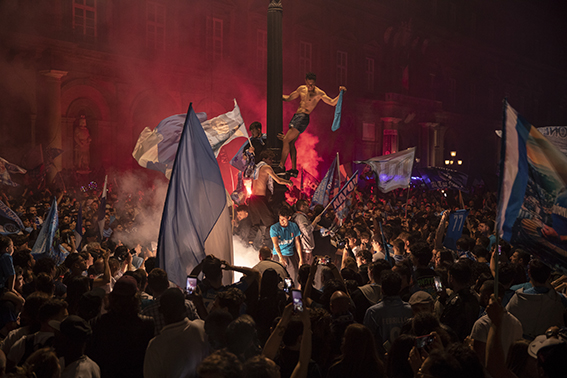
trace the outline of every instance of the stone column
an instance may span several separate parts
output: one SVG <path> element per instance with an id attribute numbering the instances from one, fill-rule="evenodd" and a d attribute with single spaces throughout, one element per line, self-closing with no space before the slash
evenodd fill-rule
<path id="1" fill-rule="evenodd" d="M 283 69 L 282 46 L 282 18 L 283 10 L 281 0 L 271 0 L 268 8 L 267 21 L 267 139 L 268 147 L 273 149 L 277 148 L 281 148 L 281 141 L 277 138 L 277 134 L 283 132 L 283 107 L 282 103 L 283 85 Z M 275 161 L 279 160 L 279 155 L 277 155 Z"/>
<path id="2" fill-rule="evenodd" d="M 53 148 L 62 149 L 61 105 L 61 78 L 67 74 L 67 71 L 49 70 L 39 72 L 45 79 L 46 87 L 44 100 L 45 102 L 45 125 L 47 138 L 43 146 L 45 148 Z M 55 176 L 62 168 L 62 158 L 58 155 L 53 162 L 55 169 L 50 169 L 48 179 L 50 183 Z"/>

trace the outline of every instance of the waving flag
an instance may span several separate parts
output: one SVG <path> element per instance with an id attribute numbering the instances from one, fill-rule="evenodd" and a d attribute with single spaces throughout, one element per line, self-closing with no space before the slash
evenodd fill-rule
<path id="1" fill-rule="evenodd" d="M 16 165 L 11 163 L 4 159 L 0 157 L 0 184 L 11 186 L 15 187 L 20 185 L 12 181 L 9 173 L 17 173 L 24 174 L 28 171 Z"/>
<path id="2" fill-rule="evenodd" d="M 143 167 L 159 171 L 165 174 L 167 178 L 171 178 L 171 173 L 186 116 L 186 114 L 178 114 L 167 118 L 161 121 L 153 131 L 146 127 L 140 134 L 132 155 L 138 162 Z M 199 113 L 195 115 L 201 123 L 214 154 L 217 156 L 222 146 L 237 137 L 244 137 L 248 138 L 248 134 L 238 106 L 236 100 L 234 100 L 234 110 L 207 121 L 205 113 Z"/>
<path id="3" fill-rule="evenodd" d="M 16 213 L 0 200 L 0 234 L 5 235 L 13 234 L 17 234 L 24 230 L 25 228 L 21 220 Z"/>
<path id="4" fill-rule="evenodd" d="M 336 131 L 340 128 L 341 118 L 342 109 L 343 95 L 344 91 L 342 89 L 340 92 L 338 101 L 335 107 L 335 111 L 334 118 L 332 125 L 332 131 Z"/>
<path id="5" fill-rule="evenodd" d="M 553 268 L 567 274 L 567 157 L 532 125 L 514 110 L 506 101 L 504 107 L 504 119 L 502 139 L 498 212 L 496 222 L 499 235 L 514 246 L 522 248 L 539 257 Z"/>
<path id="6" fill-rule="evenodd" d="M 362 161 L 355 161 L 355 163 L 364 163 L 369 165 L 376 174 L 378 181 L 378 187 L 384 194 L 395 189 L 408 187 L 411 179 L 411 175 L 415 154 L 415 147 L 413 147 L 396 153 L 377 157 Z"/>
<path id="7" fill-rule="evenodd" d="M 336 188 L 340 187 L 339 178 L 337 174 L 337 164 L 338 154 L 333 161 L 331 165 L 326 174 L 319 184 L 313 195 L 312 202 L 312 206 L 319 204 L 325 206 L 329 203 L 330 196 L 332 195 Z"/>
<path id="8" fill-rule="evenodd" d="M 158 266 L 166 270 L 170 279 L 179 286 L 184 287 L 187 275 L 202 261 L 207 252 L 227 261 L 232 262 L 232 234 L 231 223 L 227 206 L 227 197 L 219 167 L 208 139 L 191 105 L 190 105 L 180 139 L 172 171 L 160 227 L 157 252 Z"/>
<path id="9" fill-rule="evenodd" d="M 427 168 L 420 168 L 415 170 L 421 177 L 423 181 L 429 189 L 433 190 L 440 189 L 456 189 L 464 192 L 468 192 L 467 184 L 468 180 L 468 175 L 464 173 L 441 167 L 431 167 Z"/>
<path id="10" fill-rule="evenodd" d="M 314 176 L 304 169 L 302 169 L 301 181 L 301 185 L 300 190 L 304 194 L 304 198 L 312 198 L 314 194 L 320 183 L 318 179 Z"/>
<path id="11" fill-rule="evenodd" d="M 52 257 L 57 265 L 62 264 L 68 254 L 63 252 L 60 248 L 54 246 L 54 241 L 58 226 L 58 217 L 57 202 L 54 198 L 52 205 L 39 233 L 32 250 L 32 254 L 36 260 L 38 260 L 44 257 Z"/>
<path id="12" fill-rule="evenodd" d="M 352 193 L 356 187 L 358 182 L 358 171 L 356 171 L 340 190 L 338 194 L 334 197 L 329 205 L 333 206 L 336 216 L 337 222 L 340 226 L 348 214 L 348 209 L 350 201 L 350 197 Z"/>

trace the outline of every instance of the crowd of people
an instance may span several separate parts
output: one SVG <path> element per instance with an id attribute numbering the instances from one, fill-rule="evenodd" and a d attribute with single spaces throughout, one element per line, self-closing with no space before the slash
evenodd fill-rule
<path id="1" fill-rule="evenodd" d="M 563 362 L 567 357 L 565 277 L 550 269 L 537 258 L 494 237 L 495 196 L 487 190 L 460 196 L 421 188 L 378 194 L 370 186 L 353 194 L 348 216 L 339 226 L 333 212 L 316 205 L 312 210 L 308 200 L 278 203 L 267 231 L 255 228 L 246 203 L 234 208 L 234 234 L 247 244 L 269 232 L 269 241 L 259 249 L 257 265 L 243 267 L 218 259 L 212 250 L 190 274 L 198 281 L 195 289 L 180 288 L 168 280 L 167 272 L 157 266 L 152 247 L 131 242 L 137 235 L 137 215 L 145 204 L 144 195 L 119 196 L 111 189 L 106 205 L 103 232 L 98 228 L 99 199 L 96 192 L 4 191 L 1 198 L 20 218 L 26 228 L 18 234 L 0 236 L 0 337 L 0 374 L 16 377 L 382 377 L 394 378 L 427 377 L 565 377 Z M 69 253 L 61 265 L 45 254 L 33 256 L 31 252 L 54 196 L 58 201 L 59 222 L 55 244 Z M 464 206 L 470 212 L 455 250 L 442 246 L 450 212 Z M 79 208 L 83 219 L 83 238 L 78 244 L 74 236 Z M 223 278 L 231 271 L 243 274 L 239 281 L 227 285 Z"/>

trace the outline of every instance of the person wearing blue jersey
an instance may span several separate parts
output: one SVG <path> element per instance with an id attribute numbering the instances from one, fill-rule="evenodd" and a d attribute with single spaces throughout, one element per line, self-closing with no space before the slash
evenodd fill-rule
<path id="1" fill-rule="evenodd" d="M 292 279 L 297 283 L 297 274 L 300 266 L 303 265 L 302 246 L 300 238 L 301 232 L 298 225 L 290 220 L 294 210 L 284 205 L 280 210 L 278 222 L 271 226 L 270 231 L 270 236 L 274 245 L 273 250 L 273 254 L 278 256 L 280 262 L 288 271 Z"/>

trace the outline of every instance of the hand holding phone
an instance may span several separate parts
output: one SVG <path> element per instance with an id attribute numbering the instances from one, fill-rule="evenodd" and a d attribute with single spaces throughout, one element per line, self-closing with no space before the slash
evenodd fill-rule
<path id="1" fill-rule="evenodd" d="M 302 294 L 300 290 L 292 290 L 292 297 L 293 307 L 295 312 L 303 312 L 304 307 L 303 306 Z"/>
<path id="2" fill-rule="evenodd" d="M 186 289 L 187 294 L 193 294 L 197 286 L 197 277 L 193 276 L 187 276 Z"/>
<path id="3" fill-rule="evenodd" d="M 291 278 L 285 278 L 284 281 L 284 290 L 287 294 L 293 287 L 293 280 L 292 282 Z"/>
<path id="4" fill-rule="evenodd" d="M 424 348 L 430 345 L 434 340 L 434 336 L 432 335 L 424 335 L 426 336 L 417 337 L 415 341 L 415 346 L 418 348 Z"/>

